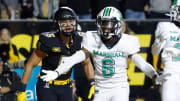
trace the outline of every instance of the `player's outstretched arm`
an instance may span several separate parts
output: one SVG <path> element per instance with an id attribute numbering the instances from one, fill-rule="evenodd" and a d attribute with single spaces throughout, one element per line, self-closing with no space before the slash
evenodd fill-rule
<path id="1" fill-rule="evenodd" d="M 86 59 L 86 55 L 84 51 L 82 50 L 81 50 L 77 52 L 72 55 L 73 56 L 67 57 L 63 57 L 61 62 L 57 69 L 54 71 L 57 71 L 60 76 L 61 74 L 69 71 L 74 65 L 79 63 L 85 60 Z"/>
<path id="2" fill-rule="evenodd" d="M 82 62 L 86 76 L 88 80 L 93 79 L 94 79 L 94 69 L 91 63 L 90 58 L 88 58 Z"/>
<path id="3" fill-rule="evenodd" d="M 47 54 L 41 51 L 36 49 L 31 56 L 28 61 L 25 67 L 23 75 L 21 82 L 20 87 L 18 87 L 19 92 L 17 97 L 17 101 L 26 101 L 26 94 L 25 89 L 28 82 L 30 78 L 32 71 L 35 66 L 39 64 L 39 63 L 42 59 L 42 57 L 43 59 L 46 55 Z"/>
<path id="4" fill-rule="evenodd" d="M 87 56 L 85 51 L 83 50 L 81 50 L 75 53 L 71 56 L 67 57 L 62 57 L 62 59 L 59 65 L 56 70 L 53 71 L 49 70 L 42 70 L 43 73 L 45 73 L 45 75 L 41 76 L 41 79 L 43 79 L 43 81 L 47 81 L 54 80 L 59 76 L 64 73 L 68 72 L 74 65 L 79 63 L 85 60 Z"/>
<path id="5" fill-rule="evenodd" d="M 168 32 L 167 34 L 165 28 L 167 27 L 165 23 L 160 23 L 162 22 L 158 23 L 157 27 L 155 31 L 155 40 L 152 46 L 151 53 L 155 56 L 159 54 L 164 47 L 164 46 L 166 43 L 169 37 Z"/>
<path id="6" fill-rule="evenodd" d="M 91 87 L 90 88 L 88 98 L 90 101 L 93 100 L 94 96 L 95 84 L 94 73 L 94 69 L 91 63 L 90 58 L 87 58 L 86 60 L 82 62 L 86 76 L 88 80 Z"/>
<path id="7" fill-rule="evenodd" d="M 158 76 L 158 74 L 155 70 L 152 65 L 148 63 L 138 54 L 134 54 L 132 55 L 131 56 L 132 62 L 141 70 L 149 77 L 152 78 L 156 76 Z"/>
<path id="8" fill-rule="evenodd" d="M 161 41 L 163 42 L 159 41 L 159 39 L 156 39 L 152 46 L 151 52 L 153 56 L 154 55 L 155 56 L 159 54 L 163 48 L 166 42 L 166 40 Z"/>

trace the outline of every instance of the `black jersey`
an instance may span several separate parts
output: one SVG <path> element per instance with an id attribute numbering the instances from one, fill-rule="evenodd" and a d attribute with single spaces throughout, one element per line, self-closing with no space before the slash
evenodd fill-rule
<path id="1" fill-rule="evenodd" d="M 42 69 L 49 70 L 55 70 L 58 66 L 61 61 L 61 58 L 64 56 L 70 56 L 76 52 L 77 51 L 81 49 L 81 45 L 82 37 L 78 32 L 74 33 L 69 44 L 65 45 L 61 39 L 60 38 L 58 33 L 56 32 L 46 32 L 41 34 L 40 33 L 39 39 L 37 45 L 37 49 L 38 49 L 46 53 L 47 53 L 47 55 L 42 61 Z M 69 78 L 72 70 L 71 70 L 66 73 L 62 74 L 61 76 L 56 79 L 60 80 L 65 80 Z M 41 75 L 43 75 L 42 72 Z"/>

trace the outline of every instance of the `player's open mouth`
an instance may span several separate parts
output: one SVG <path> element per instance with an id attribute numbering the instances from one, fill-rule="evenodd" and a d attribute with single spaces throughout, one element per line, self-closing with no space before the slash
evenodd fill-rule
<path id="1" fill-rule="evenodd" d="M 65 32 L 72 32 L 72 28 L 66 28 Z"/>

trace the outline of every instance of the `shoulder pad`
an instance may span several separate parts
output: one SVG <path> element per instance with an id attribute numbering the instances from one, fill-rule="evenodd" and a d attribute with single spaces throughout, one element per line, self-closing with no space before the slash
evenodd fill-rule
<path id="1" fill-rule="evenodd" d="M 97 31 L 87 31 L 86 34 L 86 36 L 90 36 L 97 37 L 98 36 Z"/>
<path id="2" fill-rule="evenodd" d="M 139 38 L 133 35 L 123 34 L 124 38 L 123 37 L 124 42 L 129 42 L 125 44 L 127 45 L 125 46 L 127 50 L 128 55 L 136 53 L 140 51 L 140 47 Z"/>
<path id="3" fill-rule="evenodd" d="M 50 39 L 51 41 L 51 39 L 56 37 L 55 32 L 43 32 L 45 33 L 41 33 L 39 36 L 39 41 L 40 41 L 45 44 L 46 42 L 47 44 Z"/>
<path id="4" fill-rule="evenodd" d="M 49 52 L 51 48 L 49 47 L 51 47 L 51 43 L 55 41 L 54 40 L 56 37 L 55 32 L 43 32 L 45 33 L 42 33 L 39 35 L 39 39 L 37 44 L 37 48 L 41 50 L 42 51 L 43 51 L 47 53 Z"/>
<path id="5" fill-rule="evenodd" d="M 161 27 L 162 28 L 171 26 L 172 23 L 170 22 L 159 22 L 157 26 Z"/>
<path id="6" fill-rule="evenodd" d="M 139 40 L 139 38 L 137 36 L 133 35 L 125 34 L 121 34 L 128 40 Z"/>

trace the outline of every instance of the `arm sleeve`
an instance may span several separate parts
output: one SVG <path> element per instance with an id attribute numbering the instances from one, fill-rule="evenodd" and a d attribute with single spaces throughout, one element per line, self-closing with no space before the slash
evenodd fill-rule
<path id="1" fill-rule="evenodd" d="M 157 55 L 160 53 L 166 43 L 166 40 L 162 41 L 164 42 L 160 42 L 158 41 L 160 40 L 156 39 L 153 44 L 152 47 L 151 51 L 152 55 L 156 56 Z"/>
<path id="2" fill-rule="evenodd" d="M 151 78 L 156 75 L 157 75 L 157 73 L 151 64 L 147 63 L 139 54 L 133 54 L 131 58 L 133 63 L 142 71 L 149 77 Z"/>
<path id="3" fill-rule="evenodd" d="M 158 23 L 157 27 L 155 31 L 155 40 L 153 44 L 152 45 L 151 53 L 155 56 L 159 54 L 164 46 L 166 42 L 166 40 L 165 40 L 161 42 L 160 37 L 162 36 L 160 35 L 164 33 L 164 29 L 166 29 L 162 26 L 165 24 L 161 23 Z"/>
<path id="4" fill-rule="evenodd" d="M 75 53 L 71 56 L 67 57 L 62 57 L 61 63 L 60 64 L 55 71 L 59 72 L 58 73 L 58 75 L 62 75 L 61 74 L 69 71 L 72 67 L 73 66 L 76 64 L 77 64 L 85 60 L 86 59 L 86 55 L 83 50 L 81 50 Z M 69 62 L 70 61 L 72 62 Z"/>

